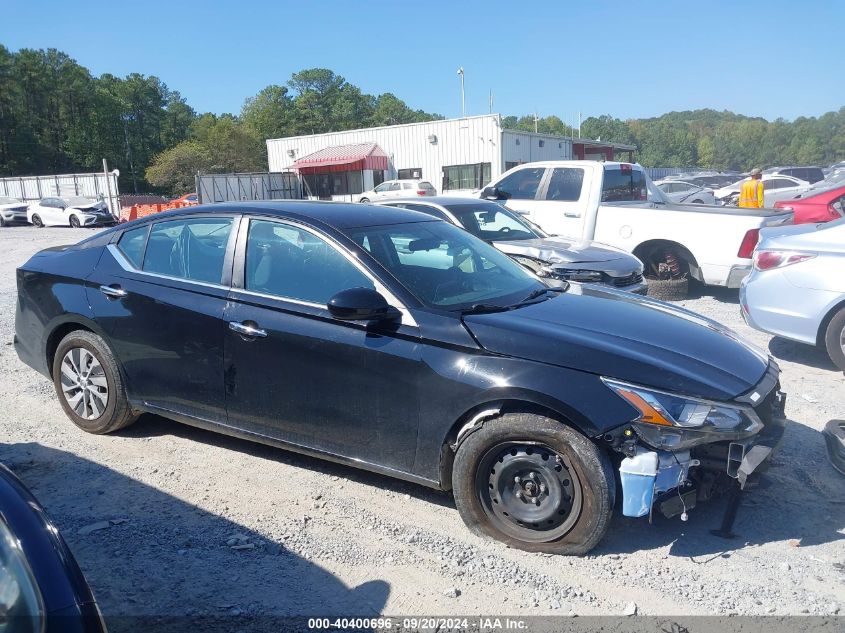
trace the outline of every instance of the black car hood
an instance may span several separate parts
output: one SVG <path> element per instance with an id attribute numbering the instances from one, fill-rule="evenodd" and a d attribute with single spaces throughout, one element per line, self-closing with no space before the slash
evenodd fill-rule
<path id="1" fill-rule="evenodd" d="M 730 330 L 712 320 L 669 304 L 602 287 L 573 284 L 568 291 L 554 298 L 505 312 L 466 315 L 463 320 L 482 347 L 493 352 L 580 370 L 677 393 L 719 400 L 728 400 L 748 391 L 760 381 L 768 367 L 768 355 L 743 340 Z"/>
<path id="2" fill-rule="evenodd" d="M 510 255 L 523 255 L 551 263 L 589 263 L 613 261 L 626 259 L 636 261 L 630 254 L 614 247 L 587 240 L 580 240 L 559 236 L 523 240 L 495 241 L 494 245 L 500 250 Z"/>

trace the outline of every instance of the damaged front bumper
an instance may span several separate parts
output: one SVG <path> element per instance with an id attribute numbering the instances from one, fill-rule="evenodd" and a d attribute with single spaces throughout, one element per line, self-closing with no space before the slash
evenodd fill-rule
<path id="1" fill-rule="evenodd" d="M 778 451 L 783 439 L 787 422 L 785 415 L 786 396 L 779 388 L 779 368 L 773 363 L 756 388 L 737 398 L 737 402 L 751 406 L 762 424 L 758 432 L 748 437 L 718 441 L 718 433 L 714 433 L 714 441 L 691 446 L 684 450 L 675 450 L 650 444 L 632 429 L 628 429 L 630 439 L 619 447 L 627 456 L 620 465 L 620 477 L 623 489 L 623 515 L 635 517 L 649 515 L 655 510 L 668 517 L 684 515 L 700 501 L 708 500 L 720 492 L 734 488 L 742 490 L 753 485 L 757 479 L 769 466 L 772 458 Z"/>

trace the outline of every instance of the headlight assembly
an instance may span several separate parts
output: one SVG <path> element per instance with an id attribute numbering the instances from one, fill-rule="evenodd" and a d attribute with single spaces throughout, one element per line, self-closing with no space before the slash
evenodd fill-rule
<path id="1" fill-rule="evenodd" d="M 630 404 L 640 414 L 632 422 L 641 438 L 653 447 L 677 450 L 704 443 L 740 439 L 753 435 L 762 429 L 763 425 L 759 418 L 751 407 L 697 399 L 659 391 L 602 377 L 603 382 L 620 397 Z"/>

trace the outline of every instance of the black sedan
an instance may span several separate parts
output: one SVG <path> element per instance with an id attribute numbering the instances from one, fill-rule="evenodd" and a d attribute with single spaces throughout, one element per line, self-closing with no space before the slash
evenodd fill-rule
<path id="1" fill-rule="evenodd" d="M 550 287 L 496 249 L 454 225 L 414 211 L 366 205 L 287 201 L 201 206 L 158 215 L 109 229 L 76 245 L 44 250 L 19 268 L 15 343 L 20 359 L 52 379 L 62 407 L 74 424 L 91 433 L 110 433 L 131 424 L 143 412 L 376 471 L 453 492 L 461 516 L 470 528 L 526 550 L 580 554 L 597 545 L 608 527 L 621 474 L 624 514 L 647 515 L 653 504 L 668 514 L 677 513 L 680 494 L 689 510 L 700 487 L 708 496 L 719 479 L 744 482 L 764 464 L 784 431 L 778 368 L 771 359 L 716 323 L 670 305 L 594 285 Z"/>
<path id="2" fill-rule="evenodd" d="M 598 242 L 548 234 L 516 212 L 498 202 L 462 197 L 439 196 L 420 199 L 399 199 L 378 203 L 385 206 L 400 207 L 422 212 L 455 224 L 496 247 L 539 276 L 551 280 L 604 284 L 629 292 L 646 295 L 648 288 L 643 275 L 643 263 L 631 253 Z"/>
<path id="3" fill-rule="evenodd" d="M 89 586 L 65 541 L 40 504 L 20 480 L 6 466 L 0 465 L 0 631 L 20 633 L 105 633 L 106 628 Z"/>

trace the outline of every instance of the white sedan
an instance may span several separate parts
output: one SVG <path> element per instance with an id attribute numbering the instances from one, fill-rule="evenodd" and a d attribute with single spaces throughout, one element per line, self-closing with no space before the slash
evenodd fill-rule
<path id="1" fill-rule="evenodd" d="M 110 212 L 105 202 L 85 198 L 73 197 L 69 198 L 47 197 L 29 206 L 27 213 L 28 222 L 38 227 L 47 226 L 69 226 L 75 228 L 86 226 L 101 226 L 117 224 L 117 220 Z"/>
<path id="2" fill-rule="evenodd" d="M 379 201 L 394 198 L 413 196 L 433 196 L 437 195 L 437 191 L 429 182 L 420 180 L 403 179 L 401 180 L 389 180 L 382 183 L 377 186 L 372 190 L 363 192 L 358 201 L 364 203 Z"/>
<path id="3" fill-rule="evenodd" d="M 27 223 L 27 203 L 19 201 L 13 198 L 5 197 L 0 197 L 0 227 L 4 227 L 10 224 L 23 223 Z"/>
<path id="4" fill-rule="evenodd" d="M 764 186 L 764 207 L 769 208 L 773 207 L 774 203 L 780 200 L 794 199 L 811 187 L 811 183 L 794 177 L 778 174 L 763 174 L 762 179 Z M 737 182 L 717 190 L 714 193 L 718 203 L 728 206 L 737 206 L 738 199 L 742 183 L 750 179 L 745 178 Z"/>
<path id="5" fill-rule="evenodd" d="M 679 180 L 669 180 L 665 179 L 654 183 L 658 187 L 664 192 L 669 200 L 676 203 L 686 203 L 707 204 L 712 205 L 716 203 L 713 190 L 691 182 Z"/>
<path id="6" fill-rule="evenodd" d="M 822 224 L 804 224 L 762 230 L 753 260 L 753 271 L 742 282 L 740 296 L 742 314 L 750 326 L 788 339 L 822 347 L 837 366 L 845 372 L 845 218 Z"/>

